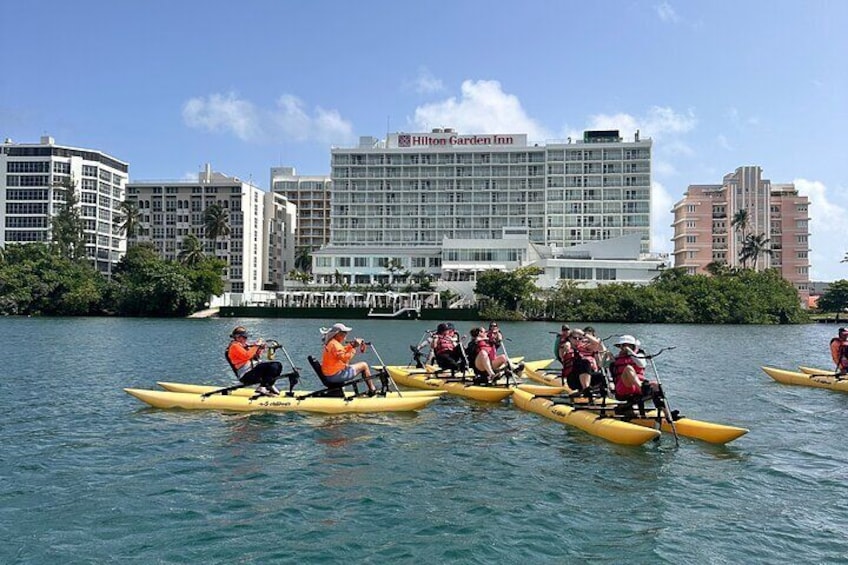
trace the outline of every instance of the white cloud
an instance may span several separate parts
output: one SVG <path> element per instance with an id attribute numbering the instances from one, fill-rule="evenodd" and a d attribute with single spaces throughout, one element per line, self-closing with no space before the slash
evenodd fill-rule
<path id="1" fill-rule="evenodd" d="M 503 91 L 500 82 L 483 80 L 477 81 L 466 80 L 461 84 L 461 98 L 450 97 L 446 100 L 420 106 L 416 110 L 411 124 L 420 130 L 428 130 L 435 127 L 452 127 L 460 133 L 466 132 L 481 133 L 505 133 L 510 132 L 527 133 L 530 140 L 543 141 L 553 136 L 535 120 L 528 116 L 517 97 Z"/>
<path id="2" fill-rule="evenodd" d="M 667 2 L 662 3 L 654 6 L 656 12 L 661 21 L 669 23 L 676 23 L 680 21 L 680 18 L 672 6 Z"/>
<path id="3" fill-rule="evenodd" d="M 650 137 L 655 140 L 674 136 L 686 133 L 694 129 L 698 122 L 692 110 L 682 113 L 668 107 L 652 106 L 646 114 L 640 117 L 625 113 L 611 114 L 597 114 L 589 117 L 587 129 L 617 129 L 623 133 L 633 135 L 637 129 L 643 138 Z M 573 130 L 570 135 L 581 138 L 582 134 Z M 692 150 L 687 147 L 684 152 L 688 154 Z"/>
<path id="4" fill-rule="evenodd" d="M 183 105 L 183 119 L 186 125 L 201 130 L 232 133 L 241 140 L 250 142 L 313 141 L 328 143 L 341 143 L 349 141 L 353 138 L 351 123 L 342 118 L 338 111 L 325 109 L 318 107 L 310 114 L 301 100 L 294 96 L 288 94 L 280 96 L 274 109 L 260 109 L 249 101 L 241 99 L 234 93 L 223 95 L 215 93 L 205 98 L 192 98 Z"/>
<path id="5" fill-rule="evenodd" d="M 720 147 L 724 149 L 729 151 L 734 150 L 730 143 L 727 137 L 720 133 L 717 137 L 717 142 Z"/>
<path id="6" fill-rule="evenodd" d="M 844 206 L 834 202 L 828 194 L 827 188 L 822 182 L 799 178 L 793 181 L 799 194 L 807 196 L 810 202 L 809 208 L 810 224 L 809 229 L 811 254 L 810 259 L 811 269 L 810 280 L 827 281 L 848 278 L 848 264 L 840 262 L 848 251 L 848 243 L 844 243 L 844 221 L 848 212 Z"/>
<path id="7" fill-rule="evenodd" d="M 418 75 L 413 83 L 413 89 L 420 94 L 429 94 L 439 92 L 443 90 L 444 86 L 442 81 L 434 76 L 426 67 L 421 67 L 418 72 Z"/>
<path id="8" fill-rule="evenodd" d="M 220 94 L 212 94 L 207 99 L 199 98 L 192 98 L 183 105 L 183 118 L 186 124 L 197 129 L 204 129 L 210 131 L 227 131 L 233 133 L 240 139 L 247 141 L 254 139 L 260 134 L 255 107 L 249 102 L 238 99 L 233 92 L 225 96 Z"/>

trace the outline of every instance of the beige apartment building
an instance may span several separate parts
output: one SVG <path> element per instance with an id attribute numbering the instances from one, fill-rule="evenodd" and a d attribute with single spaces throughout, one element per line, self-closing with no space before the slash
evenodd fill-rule
<path id="1" fill-rule="evenodd" d="M 129 235 L 129 245 L 145 242 L 152 243 L 164 259 L 177 260 L 185 238 L 191 233 L 203 242 L 205 252 L 223 259 L 228 264 L 224 274 L 225 292 L 240 294 L 283 289 L 286 273 L 293 268 L 297 208 L 281 194 L 265 191 L 238 178 L 212 171 L 209 164 L 196 180 L 144 180 L 127 182 L 127 200 L 135 202 L 139 212 L 139 227 L 137 233 Z M 213 241 L 206 238 L 204 213 L 213 204 L 220 205 L 227 213 L 230 233 Z"/>
<path id="2" fill-rule="evenodd" d="M 793 184 L 773 184 L 762 176 L 762 169 L 757 166 L 743 166 L 725 176 L 721 185 L 690 185 L 683 198 L 675 204 L 672 211 L 674 215 L 674 266 L 686 268 L 690 274 L 703 273 L 710 262 L 723 262 L 730 266 L 742 266 L 740 254 L 746 234 L 765 235 L 771 253 L 764 253 L 754 262 L 749 261 L 747 266 L 758 269 L 775 268 L 797 288 L 804 304 L 809 294 L 809 228 L 808 197 L 799 195 Z M 740 210 L 747 210 L 747 224 L 744 231 L 733 225 L 734 219 Z"/>
<path id="3" fill-rule="evenodd" d="M 297 208 L 297 228 L 295 234 L 295 257 L 306 251 L 310 253 L 321 248 L 329 242 L 330 232 L 330 194 L 332 181 L 330 177 L 325 175 L 298 175 L 294 167 L 272 167 L 271 171 L 270 184 L 271 192 L 281 194 Z"/>

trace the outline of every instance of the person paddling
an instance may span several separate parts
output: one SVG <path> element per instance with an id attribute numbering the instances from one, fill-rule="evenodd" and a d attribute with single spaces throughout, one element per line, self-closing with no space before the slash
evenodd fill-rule
<path id="1" fill-rule="evenodd" d="M 225 352 L 225 358 L 239 381 L 246 386 L 257 384 L 261 385 L 256 389 L 256 394 L 268 396 L 278 396 L 279 392 L 275 385 L 276 380 L 281 376 L 283 369 L 282 364 L 277 361 L 260 361 L 261 355 L 266 348 L 265 342 L 261 339 L 257 340 L 254 344 L 248 344 L 248 330 L 242 326 L 236 326 L 231 333 L 231 341 Z"/>
<path id="2" fill-rule="evenodd" d="M 614 386 L 615 399 L 637 404 L 640 412 L 644 414 L 644 402 L 645 398 L 651 398 L 657 408 L 661 407 L 661 398 L 658 384 L 648 380 L 645 374 L 645 369 L 648 365 L 644 351 L 640 347 L 640 343 L 634 336 L 625 334 L 620 337 L 614 345 L 619 349 L 612 366 L 612 375 Z"/>
<path id="3" fill-rule="evenodd" d="M 432 339 L 431 345 L 431 349 L 434 353 L 434 358 L 439 367 L 450 372 L 453 378 L 457 372 L 464 373 L 467 368 L 465 360 L 457 333 L 452 323 L 441 323 L 437 326 L 437 330 Z"/>
<path id="4" fill-rule="evenodd" d="M 495 349 L 489 339 L 487 328 L 477 327 L 470 331 L 472 341 L 469 345 L 467 352 L 469 361 L 472 365 L 476 375 L 474 384 L 486 384 L 497 379 L 497 372 L 504 368 L 511 369 L 514 373 L 519 374 L 523 371 L 524 365 L 520 364 L 516 367 L 512 368 L 506 355 L 497 355 Z"/>
<path id="5" fill-rule="evenodd" d="M 488 339 L 489 341 L 496 351 L 503 345 L 504 337 L 496 321 L 492 321 L 489 325 L 488 332 Z"/>
<path id="6" fill-rule="evenodd" d="M 321 369 L 327 381 L 333 384 L 343 384 L 362 375 L 367 386 L 369 396 L 376 394 L 376 389 L 372 383 L 370 368 L 366 362 L 349 363 L 358 349 L 361 354 L 365 352 L 366 345 L 363 339 L 355 338 L 351 343 L 345 343 L 344 340 L 352 328 L 340 323 L 336 323 L 330 328 L 324 328 L 320 330 L 324 344 L 321 365 Z"/>
<path id="7" fill-rule="evenodd" d="M 606 378 L 599 372 L 595 356 L 600 350 L 601 340 L 591 334 L 587 334 L 582 330 L 575 328 L 569 332 L 568 340 L 561 345 L 561 358 L 563 365 L 562 377 L 566 384 L 576 395 L 591 396 L 593 388 L 603 387 Z"/>
<path id="8" fill-rule="evenodd" d="M 840 374 L 844 374 L 848 373 L 848 329 L 844 327 L 838 329 L 838 336 L 831 339 L 830 342 L 830 350 L 833 361 L 836 367 L 836 371 Z"/>

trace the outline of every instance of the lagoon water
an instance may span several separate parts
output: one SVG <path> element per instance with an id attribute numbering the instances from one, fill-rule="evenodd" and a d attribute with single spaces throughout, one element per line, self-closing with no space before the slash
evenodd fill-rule
<path id="1" fill-rule="evenodd" d="M 845 430 L 848 419 L 848 394 L 775 384 L 759 368 L 763 363 L 789 368 L 802 364 L 828 367 L 827 341 L 836 328 L 818 325 L 783 327 L 598 325 L 599 334 L 636 333 L 650 351 L 677 345 L 656 360 L 671 406 L 691 417 L 747 427 L 749 434 L 724 447 L 682 438 L 678 448 L 667 434 L 660 442 L 636 448 L 618 446 L 504 403 L 491 405 L 448 396 L 418 414 L 329 416 L 294 414 L 231 414 L 147 409 L 121 390 L 125 386 L 154 388 L 157 380 L 226 384 L 231 376 L 222 356 L 228 333 L 237 322 L 247 325 L 254 335 L 281 340 L 303 371 L 305 385 L 318 386 L 304 358 L 319 351 L 318 328 L 338 320 L 171 320 L 3 318 L 0 325 L 5 370 L 0 385 L 0 563 L 327 563 L 348 562 L 574 563 L 831 563 L 848 561 L 848 453 Z M 387 364 L 407 364 L 409 349 L 433 323 L 355 320 L 353 335 L 373 340 Z M 503 323 L 510 354 L 550 358 L 553 323 Z"/>

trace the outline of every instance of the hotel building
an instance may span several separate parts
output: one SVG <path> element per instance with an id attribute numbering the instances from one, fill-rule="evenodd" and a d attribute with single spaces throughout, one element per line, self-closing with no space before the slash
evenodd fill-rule
<path id="1" fill-rule="evenodd" d="M 298 175 L 293 167 L 273 167 L 271 171 L 271 179 L 270 186 L 272 192 L 281 194 L 290 202 L 296 206 L 298 215 L 297 228 L 295 235 L 295 257 L 299 255 L 305 250 L 310 253 L 328 243 L 330 235 L 330 198 L 331 178 L 327 176 L 312 176 Z"/>
<path id="2" fill-rule="evenodd" d="M 651 140 L 636 136 L 626 142 L 617 131 L 585 131 L 582 140 L 528 145 L 526 134 L 482 134 L 462 135 L 447 127 L 427 133 L 393 133 L 383 141 L 364 136 L 355 148 L 333 148 L 331 152 L 330 244 L 313 254 L 313 270 L 320 282 L 329 282 L 338 270 L 352 285 L 386 281 L 391 274 L 385 267 L 400 262 L 411 274 L 421 271 L 441 278 L 444 260 L 454 263 L 451 276 L 456 280 L 474 280 L 475 273 L 492 267 L 488 257 L 508 257 L 507 264 L 530 265 L 532 253 L 517 242 L 494 244 L 492 240 L 525 239 L 531 244 L 555 250 L 634 235 L 639 239 L 638 254 L 647 254 L 650 246 Z M 445 254 L 444 241 L 452 241 L 449 253 Z M 582 277 L 594 270 L 574 271 Z M 476 259 L 451 261 L 454 256 Z M 461 241 L 465 251 L 454 247 Z"/>
<path id="3" fill-rule="evenodd" d="M 100 151 L 55 144 L 53 137 L 43 136 L 38 144 L 14 143 L 8 139 L 0 146 L 0 244 L 51 241 L 51 220 L 61 209 L 65 202 L 65 186 L 72 186 L 77 198 L 85 241 L 86 255 L 101 273 L 108 275 L 125 251 L 126 240 L 119 228 L 122 218 L 119 207 L 123 199 L 128 172 L 128 164 Z"/>
<path id="4" fill-rule="evenodd" d="M 762 169 L 757 166 L 743 166 L 725 176 L 721 185 L 690 185 L 683 198 L 673 206 L 674 222 L 674 263 L 676 267 L 683 267 L 691 274 L 706 272 L 705 267 L 712 262 L 719 262 L 736 267 L 741 266 L 740 255 L 746 234 L 763 235 L 768 239 L 771 252 L 760 256 L 755 264 L 747 264 L 758 269 L 777 268 L 783 277 L 794 284 L 805 303 L 809 292 L 809 227 L 808 198 L 799 195 L 793 184 L 773 184 L 762 176 Z M 739 210 L 747 210 L 747 226 L 744 231 L 732 225 Z"/>
<path id="5" fill-rule="evenodd" d="M 127 184 L 127 199 L 136 203 L 140 214 L 138 232 L 129 238 L 129 243 L 152 242 L 163 258 L 177 260 L 185 236 L 193 234 L 204 243 L 205 251 L 226 261 L 225 292 L 244 293 L 282 289 L 285 274 L 294 267 L 294 236 L 296 225 L 296 207 L 282 195 L 267 192 L 247 182 L 215 172 L 208 165 L 195 181 L 133 181 Z M 218 204 L 228 213 L 230 233 L 213 241 L 206 238 L 204 214 L 212 204 Z"/>

